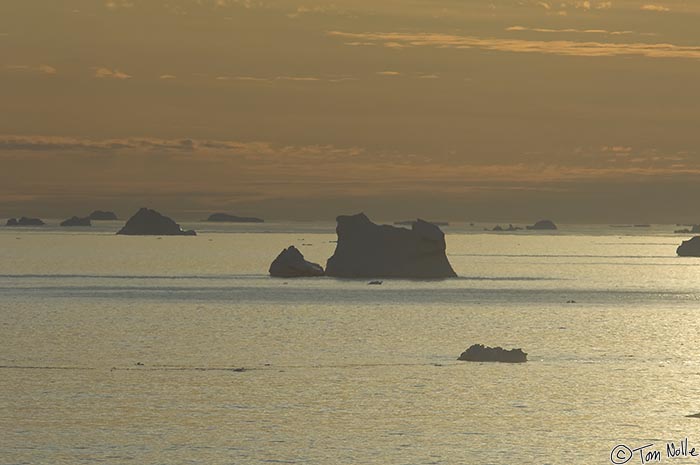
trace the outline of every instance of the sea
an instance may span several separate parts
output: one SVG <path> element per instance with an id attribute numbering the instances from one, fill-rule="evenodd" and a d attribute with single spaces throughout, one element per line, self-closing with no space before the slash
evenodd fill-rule
<path id="1" fill-rule="evenodd" d="M 690 235 L 674 234 L 675 225 L 627 226 L 561 224 L 558 231 L 487 232 L 493 224 L 452 224 L 445 227 L 448 257 L 459 278 L 433 281 L 384 279 L 381 285 L 368 285 L 367 279 L 270 278 L 267 267 L 282 249 L 295 244 L 308 260 L 324 264 L 336 246 L 335 223 L 182 224 L 199 232 L 197 237 L 130 237 L 114 235 L 123 221 L 94 222 L 93 228 L 59 228 L 57 219 L 42 228 L 0 228 L 0 464 L 290 464 L 335 465 L 700 463 L 700 407 L 700 258 L 678 258 L 675 248 Z M 529 362 L 522 364 L 458 362 L 459 354 L 474 343 L 525 350 Z"/>

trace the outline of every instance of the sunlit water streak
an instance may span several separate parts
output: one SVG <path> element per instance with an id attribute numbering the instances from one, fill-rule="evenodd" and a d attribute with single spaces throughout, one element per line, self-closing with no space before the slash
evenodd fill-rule
<path id="1" fill-rule="evenodd" d="M 700 420 L 684 416 L 700 411 L 700 260 L 675 257 L 675 247 L 684 237 L 668 234 L 673 226 L 623 231 L 595 226 L 571 227 L 559 233 L 485 234 L 482 227 L 446 227 L 450 259 L 461 278 L 443 281 L 384 280 L 382 286 L 367 286 L 367 280 L 311 279 L 272 279 L 265 274 L 270 262 L 282 248 L 295 243 L 310 260 L 323 263 L 335 246 L 332 225 L 184 225 L 205 231 L 195 238 L 125 238 L 112 235 L 120 223 L 109 223 L 90 230 L 67 233 L 56 228 L 0 231 L 0 463 L 63 464 L 88 463 L 199 463 L 414 464 L 609 463 L 610 450 L 619 442 L 635 446 L 683 439 L 700 444 Z M 459 352 L 475 342 L 523 348 L 531 360 L 523 366 L 456 362 Z M 698 463 L 696 459 L 674 459 L 672 463 Z"/>

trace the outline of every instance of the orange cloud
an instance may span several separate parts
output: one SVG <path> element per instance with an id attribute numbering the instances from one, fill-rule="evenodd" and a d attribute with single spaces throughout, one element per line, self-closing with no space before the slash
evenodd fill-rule
<path id="1" fill-rule="evenodd" d="M 543 41 L 537 40 L 484 38 L 436 33 L 398 33 L 394 32 L 360 33 L 354 33 L 339 31 L 329 31 L 328 35 L 346 40 L 363 42 L 370 41 L 376 43 L 400 43 L 407 47 L 416 47 L 429 46 L 441 48 L 472 49 L 470 48 L 507 52 L 551 54 L 555 55 L 587 57 L 638 56 L 649 58 L 673 58 L 700 59 L 700 46 L 687 46 L 664 43 L 642 43 L 582 42 L 566 40 Z"/>
<path id="2" fill-rule="evenodd" d="M 624 35 L 637 34 L 636 32 L 627 30 L 621 31 L 611 31 L 603 29 L 583 29 L 567 28 L 561 29 L 539 28 L 533 28 L 521 26 L 513 26 L 506 28 L 506 31 L 513 32 L 527 31 L 528 32 L 551 33 L 571 33 L 592 34 L 615 35 Z"/>
<path id="3" fill-rule="evenodd" d="M 531 159 L 528 163 L 475 164 L 467 160 L 438 161 L 426 156 L 388 151 L 370 150 L 358 147 L 338 147 L 330 145 L 282 145 L 258 141 L 236 141 L 144 138 L 96 139 L 47 136 L 30 136 L 0 135 L 0 157 L 7 162 L 14 160 L 26 163 L 30 160 L 55 161 L 73 160 L 72 167 L 81 166 L 75 159 L 89 157 L 96 161 L 101 157 L 107 162 L 115 157 L 138 159 L 140 163 L 153 163 L 160 171 L 170 169 L 180 177 L 216 167 L 215 176 L 225 175 L 230 180 L 229 170 L 241 176 L 240 183 L 249 184 L 253 178 L 260 184 L 290 183 L 288 175 L 293 171 L 295 182 L 355 183 L 366 185 L 379 185 L 392 182 L 400 184 L 442 185 L 466 183 L 514 183 L 527 184 L 635 177 L 663 177 L 700 174 L 700 165 L 691 163 L 694 154 L 687 152 L 663 155 L 651 150 L 634 152 L 631 146 L 613 145 L 577 152 L 554 161 L 539 161 Z"/>
<path id="4" fill-rule="evenodd" d="M 136 207 L 146 202 L 167 203 L 177 210 L 190 209 L 205 211 L 227 202 L 266 203 L 282 215 L 290 215 L 283 206 L 314 203 L 337 213 L 336 198 L 345 202 L 394 199 L 391 210 L 408 203 L 404 200 L 425 197 L 455 199 L 506 195 L 518 200 L 524 195 L 577 192 L 591 185 L 617 186 L 662 183 L 693 185 L 700 174 L 700 163 L 694 151 L 667 155 L 651 150 L 635 150 L 623 145 L 611 145 L 572 152 L 557 158 L 528 156 L 526 162 L 478 164 L 466 157 L 450 160 L 437 160 L 427 156 L 385 150 L 325 145 L 288 145 L 257 141 L 234 141 L 181 138 L 175 139 L 144 138 L 102 139 L 68 137 L 0 135 L 0 207 L 26 211 L 26 206 L 81 205 L 87 197 L 108 203 Z M 300 213 L 295 213 L 314 217 L 318 212 Z"/>
<path id="5" fill-rule="evenodd" d="M 57 74 L 57 69 L 51 66 L 44 64 L 38 66 L 18 65 L 9 65 L 5 68 L 12 71 L 26 71 L 35 72 L 47 75 L 53 75 Z"/>
<path id="6" fill-rule="evenodd" d="M 644 11 L 659 12 L 666 12 L 670 11 L 670 8 L 661 5 L 651 4 L 646 4 L 640 7 L 640 9 Z"/>
<path id="7" fill-rule="evenodd" d="M 117 69 L 112 70 L 108 68 L 102 67 L 98 67 L 100 68 L 96 68 L 94 77 L 102 79 L 112 79 L 123 80 L 130 79 L 133 77 Z"/>

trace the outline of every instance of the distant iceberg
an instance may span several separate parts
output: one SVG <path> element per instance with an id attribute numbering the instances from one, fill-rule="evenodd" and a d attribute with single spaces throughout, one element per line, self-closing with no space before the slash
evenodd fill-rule
<path id="1" fill-rule="evenodd" d="M 131 217 L 126 223 L 124 227 L 117 232 L 118 235 L 152 235 L 169 236 L 173 235 L 196 236 L 195 230 L 184 230 L 170 218 L 165 216 L 154 210 L 145 208 L 141 208 L 138 212 Z"/>

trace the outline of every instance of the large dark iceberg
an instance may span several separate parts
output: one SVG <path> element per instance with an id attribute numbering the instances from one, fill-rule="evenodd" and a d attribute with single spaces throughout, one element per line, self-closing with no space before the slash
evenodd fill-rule
<path id="1" fill-rule="evenodd" d="M 60 223 L 60 226 L 65 227 L 74 227 L 91 226 L 91 222 L 90 218 L 81 218 L 74 216 Z"/>
<path id="2" fill-rule="evenodd" d="M 362 213 L 354 215 L 337 217 L 337 231 L 338 239 L 336 249 L 332 257 L 327 260 L 326 276 L 350 278 L 383 278 L 439 279 L 457 277 L 446 256 L 446 246 L 444 234 L 439 227 L 419 219 L 409 229 L 385 225 L 378 225 L 369 220 L 367 216 Z"/>
<path id="3" fill-rule="evenodd" d="M 525 227 L 529 230 L 557 230 L 557 226 L 550 220 L 539 220 L 541 221 L 538 221 L 533 225 Z"/>
<path id="4" fill-rule="evenodd" d="M 463 361 L 492 362 L 517 363 L 523 363 L 527 361 L 527 353 L 523 352 L 521 348 L 508 350 L 498 347 L 493 348 L 479 344 L 473 344 L 459 356 L 458 360 Z"/>
<path id="5" fill-rule="evenodd" d="M 123 228 L 116 233 L 119 235 L 147 235 L 170 236 L 178 235 L 189 236 L 196 236 L 195 230 L 184 230 L 170 218 L 165 216 L 154 210 L 142 208 L 128 220 Z"/>
<path id="6" fill-rule="evenodd" d="M 306 261 L 302 253 L 293 245 L 282 251 L 272 263 L 269 269 L 270 275 L 276 277 L 294 278 L 295 277 L 307 277 L 324 276 L 324 269 L 318 264 Z"/>
<path id="7" fill-rule="evenodd" d="M 97 210 L 89 214 L 88 219 L 97 221 L 106 220 L 118 220 L 117 216 L 114 212 Z"/>
<path id="8" fill-rule="evenodd" d="M 40 219 L 36 218 L 21 217 L 18 221 L 16 218 L 7 219 L 6 226 L 42 226 L 46 224 Z"/>
<path id="9" fill-rule="evenodd" d="M 225 222 L 248 223 L 262 223 L 265 221 L 263 219 L 252 217 L 241 217 L 224 213 L 215 213 L 210 215 L 206 221 L 211 222 Z"/>
<path id="10" fill-rule="evenodd" d="M 677 255 L 685 257 L 700 257 L 700 236 L 695 236 L 690 239 L 682 242 L 680 246 L 677 249 Z"/>

